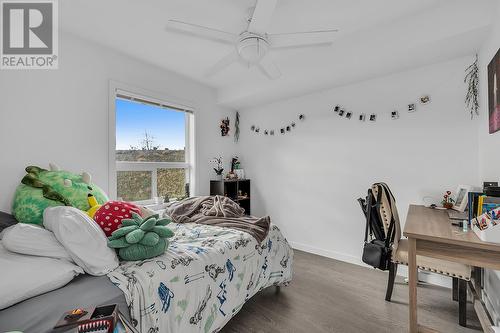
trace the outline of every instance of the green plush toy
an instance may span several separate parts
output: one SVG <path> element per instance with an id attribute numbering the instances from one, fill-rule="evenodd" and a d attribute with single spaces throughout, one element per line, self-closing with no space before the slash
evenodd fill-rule
<path id="1" fill-rule="evenodd" d="M 143 220 L 141 216 L 132 212 L 133 219 L 124 219 L 120 228 L 113 232 L 109 238 L 108 247 L 118 249 L 118 254 L 121 259 L 128 261 L 144 260 L 158 256 L 164 253 L 168 246 L 168 239 L 174 235 L 172 231 L 165 226 L 172 221 L 166 218 L 160 219 L 158 214 L 152 215 Z"/>
<path id="2" fill-rule="evenodd" d="M 109 200 L 104 191 L 91 182 L 91 176 L 87 173 L 77 174 L 60 170 L 55 164 L 50 164 L 50 171 L 36 166 L 28 166 L 26 169 L 26 174 L 17 188 L 15 193 L 12 210 L 13 214 L 19 222 L 43 225 L 43 212 L 47 207 L 64 205 L 68 206 L 72 206 L 84 211 L 87 211 L 90 207 L 87 199 L 89 194 L 93 195 L 98 203 L 102 204 Z"/>

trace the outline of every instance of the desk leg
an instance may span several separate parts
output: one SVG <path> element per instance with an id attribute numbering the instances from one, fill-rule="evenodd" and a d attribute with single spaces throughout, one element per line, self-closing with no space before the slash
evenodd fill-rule
<path id="1" fill-rule="evenodd" d="M 418 333 L 417 310 L 417 287 L 418 271 L 416 261 L 416 239 L 412 238 L 408 238 L 408 266 L 409 282 L 408 286 L 409 292 L 409 333 Z"/>

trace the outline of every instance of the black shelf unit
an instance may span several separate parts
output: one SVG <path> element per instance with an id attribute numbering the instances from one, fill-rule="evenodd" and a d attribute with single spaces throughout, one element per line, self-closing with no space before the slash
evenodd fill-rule
<path id="1" fill-rule="evenodd" d="M 239 179 L 237 180 L 210 180 L 210 195 L 221 195 L 226 196 L 236 202 L 244 209 L 246 215 L 250 215 L 250 209 L 251 205 L 250 198 L 250 179 Z"/>

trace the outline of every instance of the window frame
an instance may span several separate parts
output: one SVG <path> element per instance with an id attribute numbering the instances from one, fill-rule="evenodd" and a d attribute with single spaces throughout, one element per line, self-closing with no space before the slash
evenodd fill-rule
<path id="1" fill-rule="evenodd" d="M 189 102 L 176 100 L 165 95 L 111 80 L 109 87 L 109 106 L 108 123 L 109 127 L 108 146 L 108 194 L 111 200 L 117 200 L 117 171 L 146 171 L 151 172 L 151 199 L 136 201 L 134 203 L 145 205 L 156 203 L 154 197 L 158 197 L 157 190 L 157 177 L 158 169 L 186 169 L 186 180 L 190 185 L 190 194 L 195 193 L 196 185 L 196 171 L 195 164 L 196 156 L 194 131 L 195 127 L 195 108 Z M 116 99 L 121 97 L 117 95 L 126 95 L 130 97 L 148 101 L 154 104 L 162 104 L 158 107 L 168 107 L 178 111 L 185 113 L 185 136 L 185 162 L 148 162 L 116 161 Z"/>

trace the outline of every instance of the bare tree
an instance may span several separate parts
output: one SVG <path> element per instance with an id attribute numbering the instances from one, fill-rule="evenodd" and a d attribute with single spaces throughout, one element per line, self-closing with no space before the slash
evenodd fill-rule
<path id="1" fill-rule="evenodd" d="M 142 150 L 148 150 L 146 151 L 153 150 L 157 150 L 159 149 L 161 145 L 155 145 L 155 137 L 150 134 L 145 129 L 143 139 L 139 140 L 140 148 Z M 135 146 L 130 146 L 131 151 L 132 150 L 137 150 L 139 149 Z"/>

